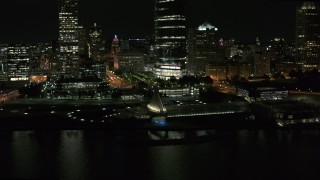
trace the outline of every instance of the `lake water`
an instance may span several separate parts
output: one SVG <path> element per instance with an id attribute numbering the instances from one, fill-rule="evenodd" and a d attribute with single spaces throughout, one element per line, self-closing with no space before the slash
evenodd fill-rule
<path id="1" fill-rule="evenodd" d="M 94 131 L 26 131 L 0 132 L 0 163 L 1 167 L 0 178 L 29 179 L 151 179 L 176 180 L 231 179 L 320 179 L 320 131 L 251 131 L 245 130 L 222 132 L 217 131 L 213 138 L 208 142 L 174 145 L 154 145 L 132 141 L 124 141 L 121 132 L 111 133 L 101 130 Z"/>

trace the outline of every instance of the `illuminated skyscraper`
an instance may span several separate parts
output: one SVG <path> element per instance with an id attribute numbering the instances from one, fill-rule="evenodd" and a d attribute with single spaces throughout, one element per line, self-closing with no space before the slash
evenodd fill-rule
<path id="1" fill-rule="evenodd" d="M 320 12 L 318 7 L 312 2 L 305 2 L 302 6 L 297 9 L 296 16 L 296 61 L 304 63 L 304 69 L 308 70 L 320 67 Z"/>
<path id="2" fill-rule="evenodd" d="M 170 66 L 165 65 L 159 67 L 170 67 L 170 69 L 157 69 L 166 72 L 181 71 L 185 68 L 186 58 L 186 37 L 187 33 L 186 28 L 186 0 L 155 0 L 155 16 L 154 20 L 155 26 L 155 43 L 156 57 L 159 62 L 165 64 L 170 64 Z M 172 74 L 168 73 L 160 73 L 165 76 L 159 78 L 168 78 L 171 76 L 176 76 L 176 74 L 181 74 L 181 72 Z"/>
<path id="3" fill-rule="evenodd" d="M 100 26 L 96 26 L 98 25 L 95 23 L 94 24 L 90 29 L 89 34 L 89 56 L 94 60 L 99 61 L 103 60 L 106 53 L 105 45 L 103 40 L 102 39 L 102 30 Z"/>
<path id="4" fill-rule="evenodd" d="M 188 39 L 188 70 L 190 74 L 201 75 L 205 75 L 206 71 L 206 66 L 210 63 L 214 63 L 215 57 L 217 53 L 217 46 L 218 39 L 216 34 L 218 30 L 219 29 L 206 22 L 200 26 L 196 29 L 191 29 L 189 30 Z"/>
<path id="5" fill-rule="evenodd" d="M 59 31 L 60 53 L 60 59 L 62 66 L 62 72 L 67 75 L 78 75 L 79 69 L 79 35 L 78 14 L 78 0 L 59 0 Z"/>
<path id="6" fill-rule="evenodd" d="M 12 45 L 8 46 L 7 53 L 7 60 L 8 58 L 7 65 L 7 70 L 8 80 L 11 81 L 25 81 L 29 80 L 30 72 L 30 56 L 28 52 L 29 51 L 28 46 L 24 45 L 16 44 L 17 45 Z"/>
<path id="7" fill-rule="evenodd" d="M 119 69 L 119 63 L 117 55 L 120 51 L 120 43 L 118 38 L 116 34 L 112 42 L 111 49 L 111 53 L 113 58 L 114 64 L 114 69 L 117 70 Z"/>

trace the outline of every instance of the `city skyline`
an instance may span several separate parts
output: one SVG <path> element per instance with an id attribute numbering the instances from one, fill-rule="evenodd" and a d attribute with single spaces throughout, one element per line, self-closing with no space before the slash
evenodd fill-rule
<path id="1" fill-rule="evenodd" d="M 295 15 L 296 7 L 301 5 L 302 1 L 263 1 L 245 0 L 238 2 L 223 1 L 221 0 L 213 2 L 209 0 L 202 0 L 198 1 L 188 0 L 188 28 L 197 27 L 205 21 L 207 21 L 219 28 L 220 37 L 231 37 L 241 41 L 254 41 L 257 36 L 264 41 L 269 40 L 276 36 L 281 36 L 294 43 L 295 29 Z M 153 34 L 154 23 L 153 22 L 154 8 L 153 1 L 147 0 L 140 0 L 139 3 L 126 0 L 121 1 L 103 2 L 96 0 L 89 1 L 79 0 L 79 8 L 80 24 L 88 28 L 95 22 L 102 27 L 105 39 L 111 39 L 115 33 L 124 38 L 135 37 L 142 37 Z M 49 2 L 45 2 L 40 0 L 18 1 L 14 1 L 4 0 L 0 9 L 0 13 L 3 18 L 2 23 L 3 28 L 0 29 L 0 43 L 23 42 L 46 42 L 58 39 L 58 23 L 57 19 L 58 13 L 58 0 L 53 0 Z M 14 7 L 14 11 L 8 7 Z"/>

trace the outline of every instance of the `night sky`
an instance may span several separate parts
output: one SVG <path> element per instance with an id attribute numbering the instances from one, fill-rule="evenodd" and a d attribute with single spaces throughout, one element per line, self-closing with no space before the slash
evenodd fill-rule
<path id="1" fill-rule="evenodd" d="M 302 3 L 298 1 L 236 0 L 189 0 L 188 11 L 189 16 L 188 19 L 189 27 L 195 27 L 206 21 L 207 21 L 219 28 L 222 37 L 232 37 L 240 41 L 253 41 L 257 37 L 263 40 L 268 40 L 276 36 L 281 36 L 291 41 L 294 41 L 295 27 L 295 16 L 296 6 Z M 21 42 L 49 42 L 58 38 L 58 33 L 58 0 L 1 0 L 0 9 L 1 18 L 0 33 L 0 43 Z M 80 24 L 88 26 L 95 22 L 101 25 L 106 39 L 111 38 L 114 33 L 125 38 L 138 38 L 153 34 L 153 0 L 79 0 L 80 8 Z"/>

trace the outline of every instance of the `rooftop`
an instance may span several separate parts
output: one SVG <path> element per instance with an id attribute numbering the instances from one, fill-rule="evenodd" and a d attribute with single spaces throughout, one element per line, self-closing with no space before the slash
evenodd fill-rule
<path id="1" fill-rule="evenodd" d="M 314 3 L 314 2 L 307 1 L 306 3 L 305 1 L 302 7 L 302 9 L 307 10 L 316 9 L 316 7 Z"/>
<path id="2" fill-rule="evenodd" d="M 206 31 L 207 29 L 211 30 L 214 29 L 215 31 L 219 31 L 217 30 L 219 29 L 207 22 L 205 22 L 197 28 L 199 29 L 197 30 L 202 31 Z"/>

